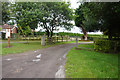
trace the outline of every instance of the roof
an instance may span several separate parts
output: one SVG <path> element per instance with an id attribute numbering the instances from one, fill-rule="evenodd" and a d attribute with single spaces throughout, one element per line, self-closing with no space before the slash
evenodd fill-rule
<path id="1" fill-rule="evenodd" d="M 6 29 L 9 28 L 11 29 L 16 26 L 12 25 L 4 24 L 5 25 L 0 25 L 1 28 L 2 26 L 2 29 Z"/>

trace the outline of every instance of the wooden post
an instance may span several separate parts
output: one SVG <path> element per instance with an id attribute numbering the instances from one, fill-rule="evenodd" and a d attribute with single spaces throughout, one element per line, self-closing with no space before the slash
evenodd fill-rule
<path id="1" fill-rule="evenodd" d="M 76 37 L 76 49 L 78 46 L 78 37 Z"/>
<path id="2" fill-rule="evenodd" d="M 76 37 L 76 43 L 78 46 L 78 37 Z"/>
<path id="3" fill-rule="evenodd" d="M 62 43 L 63 41 L 63 35 L 62 37 Z"/>
<path id="4" fill-rule="evenodd" d="M 71 40 L 72 42 L 72 37 L 70 38 Z"/>
<path id="5" fill-rule="evenodd" d="M 41 45 L 44 46 L 45 46 L 45 35 L 41 36 Z"/>
<path id="6" fill-rule="evenodd" d="M 8 36 L 8 47 L 10 47 L 10 41 Z"/>
<path id="7" fill-rule="evenodd" d="M 57 38 L 57 43 L 58 41 L 58 36 Z"/>
<path id="8" fill-rule="evenodd" d="M 68 43 L 68 39 L 69 39 L 67 35 L 67 41 Z"/>
<path id="9" fill-rule="evenodd" d="M 67 43 L 67 36 L 65 38 Z"/>

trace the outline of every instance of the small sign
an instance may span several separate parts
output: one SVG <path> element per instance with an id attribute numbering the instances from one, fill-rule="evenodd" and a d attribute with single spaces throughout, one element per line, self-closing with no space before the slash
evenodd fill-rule
<path id="1" fill-rule="evenodd" d="M 10 37 L 10 29 L 6 29 L 6 38 Z"/>

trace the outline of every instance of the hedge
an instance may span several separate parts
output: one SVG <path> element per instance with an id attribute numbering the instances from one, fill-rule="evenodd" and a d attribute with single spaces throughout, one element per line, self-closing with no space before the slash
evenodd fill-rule
<path id="1" fill-rule="evenodd" d="M 94 49 L 97 51 L 101 51 L 107 53 L 115 53 L 120 52 L 120 41 L 116 41 L 106 40 L 95 40 L 94 43 Z"/>
<path id="2" fill-rule="evenodd" d="M 2 32 L 2 39 L 5 39 L 5 33 Z"/>

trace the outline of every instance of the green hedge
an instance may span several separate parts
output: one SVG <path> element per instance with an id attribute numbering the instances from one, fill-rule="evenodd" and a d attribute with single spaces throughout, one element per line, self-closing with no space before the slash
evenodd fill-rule
<path id="1" fill-rule="evenodd" d="M 100 51 L 108 53 L 113 53 L 120 52 L 120 41 L 116 41 L 104 40 L 95 40 L 94 43 L 94 48 L 96 51 Z"/>
<path id="2" fill-rule="evenodd" d="M 5 39 L 5 33 L 2 32 L 2 39 Z"/>

